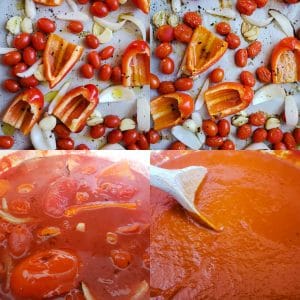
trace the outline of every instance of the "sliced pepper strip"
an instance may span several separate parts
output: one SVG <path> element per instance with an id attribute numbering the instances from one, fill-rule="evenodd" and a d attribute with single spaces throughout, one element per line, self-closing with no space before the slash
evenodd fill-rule
<path id="1" fill-rule="evenodd" d="M 98 90 L 96 86 L 92 84 L 88 84 L 88 85 L 76 87 L 65 94 L 59 101 L 53 110 L 53 114 L 62 122 L 73 132 L 78 132 L 82 130 L 86 124 L 87 120 L 98 104 L 99 101 L 98 96 Z"/>
<path id="2" fill-rule="evenodd" d="M 149 84 L 150 76 L 150 49 L 148 45 L 145 41 L 140 40 L 136 40 L 129 44 L 124 53 L 122 57 L 122 67 L 123 81 L 122 79 L 123 86 L 129 86 L 133 87 L 137 86 L 141 86 Z"/>
<path id="3" fill-rule="evenodd" d="M 254 94 L 252 89 L 239 83 L 233 82 L 225 82 L 223 83 L 217 84 L 209 88 L 204 94 L 204 99 L 209 113 L 212 118 L 221 118 L 225 117 L 229 115 L 235 114 L 248 107 L 252 100 Z"/>
<path id="4" fill-rule="evenodd" d="M 297 38 L 293 37 L 288 37 L 281 40 L 274 48 L 272 54 L 271 59 L 272 79 L 273 83 L 284 83 L 300 81 L 300 42 Z"/>
<path id="5" fill-rule="evenodd" d="M 188 45 L 186 49 L 185 58 L 182 68 L 183 73 L 189 76 L 195 76 L 200 74 L 207 70 L 211 66 L 217 62 L 223 56 L 226 51 L 228 46 L 227 42 L 219 38 L 203 26 L 198 26 L 194 31 L 192 38 Z"/>
<path id="6" fill-rule="evenodd" d="M 194 109 L 194 102 L 191 96 L 187 94 L 180 92 L 171 93 L 159 96 L 151 101 L 151 113 L 154 123 L 154 129 L 159 130 L 171 127 L 176 125 L 181 124 L 190 116 Z"/>
<path id="7" fill-rule="evenodd" d="M 18 94 L 11 104 L 8 108 L 3 118 L 3 122 L 7 123 L 12 126 L 16 128 L 21 130 L 21 132 L 25 135 L 29 134 L 31 130 L 35 123 L 39 120 L 41 116 L 44 103 L 44 97 L 40 90 L 36 88 L 29 88 Z"/>
<path id="8" fill-rule="evenodd" d="M 148 14 L 150 9 L 150 1 L 148 0 L 134 0 L 132 1 L 136 6 L 138 8 L 146 14 Z"/>
<path id="9" fill-rule="evenodd" d="M 68 73 L 72 69 L 75 64 L 80 58 L 83 52 L 83 47 L 73 44 L 65 40 L 61 37 L 55 34 L 51 34 L 48 39 L 45 50 L 43 54 L 44 72 L 45 77 L 49 83 L 49 87 L 52 88 L 56 86 Z"/>
<path id="10" fill-rule="evenodd" d="M 41 4 L 47 6 L 58 6 L 62 4 L 63 0 L 34 0 L 35 3 Z"/>

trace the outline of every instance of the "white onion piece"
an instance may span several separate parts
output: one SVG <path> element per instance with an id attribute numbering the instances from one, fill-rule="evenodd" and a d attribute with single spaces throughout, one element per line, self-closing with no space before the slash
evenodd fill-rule
<path id="1" fill-rule="evenodd" d="M 197 112 L 193 112 L 191 116 L 192 119 L 195 123 L 198 128 L 202 126 L 202 116 L 200 112 L 198 110 Z"/>
<path id="2" fill-rule="evenodd" d="M 82 281 L 81 285 L 84 296 L 86 300 L 95 300 L 94 296 L 91 293 L 89 289 L 85 283 L 83 282 Z"/>
<path id="3" fill-rule="evenodd" d="M 72 11 L 74 12 L 69 12 L 65 14 L 60 14 L 56 16 L 59 19 L 69 21 L 73 21 L 73 20 L 77 21 L 86 22 L 90 20 L 90 17 L 86 14 L 79 11 Z"/>
<path id="4" fill-rule="evenodd" d="M 0 47 L 0 55 L 8 53 L 14 51 L 18 51 L 16 50 L 18 49 L 14 48 Z"/>
<path id="5" fill-rule="evenodd" d="M 56 150 L 56 143 L 54 134 L 50 131 L 44 131 L 36 124 L 35 124 L 32 129 L 30 133 L 30 136 L 31 142 L 33 146 L 36 150 Z"/>
<path id="6" fill-rule="evenodd" d="M 185 120 L 182 126 L 186 129 L 194 133 L 196 133 L 198 128 L 197 125 L 194 120 L 190 119 L 186 119 L 188 120 Z"/>
<path id="7" fill-rule="evenodd" d="M 28 18 L 33 19 L 35 18 L 36 14 L 36 8 L 35 4 L 33 0 L 25 0 L 25 13 Z"/>
<path id="8" fill-rule="evenodd" d="M 255 92 L 254 97 L 252 103 L 253 105 L 257 105 L 267 101 L 269 101 L 273 99 L 279 99 L 283 102 L 286 94 L 285 91 L 281 85 L 275 84 L 268 84 L 270 85 L 266 85 L 259 89 Z"/>
<path id="9" fill-rule="evenodd" d="M 182 126 L 179 125 L 172 128 L 171 132 L 175 138 L 190 148 L 194 150 L 198 150 L 202 146 L 199 140 L 194 133 L 186 129 Z"/>
<path id="10" fill-rule="evenodd" d="M 2 198 L 2 208 L 4 211 L 8 211 L 8 206 L 6 198 Z"/>
<path id="11" fill-rule="evenodd" d="M 102 147 L 101 150 L 125 150 L 125 149 L 122 145 L 115 143 L 117 144 L 107 144 Z"/>
<path id="12" fill-rule="evenodd" d="M 265 27 L 269 25 L 273 20 L 273 17 L 270 17 L 266 19 L 262 19 L 262 21 L 260 18 L 248 16 L 248 15 L 241 14 L 242 19 L 248 23 L 255 26 L 260 27 Z"/>
<path id="13" fill-rule="evenodd" d="M 209 85 L 209 79 L 207 78 L 204 82 L 201 89 L 198 94 L 195 101 L 195 110 L 197 111 L 201 109 L 204 103 L 204 94 L 207 89 L 208 89 Z"/>
<path id="14" fill-rule="evenodd" d="M 199 140 L 201 144 L 201 148 L 205 142 L 206 138 L 206 137 L 203 131 L 202 130 L 196 133 L 197 137 Z"/>
<path id="15" fill-rule="evenodd" d="M 293 36 L 294 36 L 294 29 L 292 24 L 290 20 L 284 15 L 280 12 L 276 10 L 271 9 L 270 11 L 269 9 L 269 13 L 275 20 L 279 25 L 281 29 L 288 37 Z"/>
<path id="16" fill-rule="evenodd" d="M 150 122 L 150 104 L 148 100 L 146 98 L 142 97 L 138 99 L 137 100 L 137 121 L 138 129 L 141 131 L 149 131 L 151 126 Z"/>
<path id="17" fill-rule="evenodd" d="M 244 148 L 244 150 L 270 150 L 270 148 L 265 144 L 261 142 L 259 143 L 253 143 Z"/>
<path id="18" fill-rule="evenodd" d="M 55 107 L 57 103 L 66 93 L 68 89 L 71 82 L 70 81 L 66 81 L 68 82 L 65 82 L 57 94 L 51 102 L 48 108 L 48 114 L 52 114 Z"/>
<path id="19" fill-rule="evenodd" d="M 55 128 L 56 124 L 56 118 L 54 116 L 50 115 L 45 117 L 39 122 L 39 127 L 44 131 L 51 131 Z"/>
<path id="20" fill-rule="evenodd" d="M 34 73 L 34 75 L 37 80 L 42 82 L 43 81 L 47 81 L 44 75 L 44 65 L 42 64 L 40 64 L 37 69 Z"/>
<path id="21" fill-rule="evenodd" d="M 31 33 L 29 34 L 33 33 L 33 24 L 31 19 L 26 17 L 22 20 L 21 25 L 21 31 L 27 33 Z"/>
<path id="22" fill-rule="evenodd" d="M 181 11 L 181 0 L 171 0 L 171 5 L 173 12 L 178 13 Z"/>
<path id="23" fill-rule="evenodd" d="M 18 16 L 14 16 L 10 18 L 9 19 L 6 23 L 6 27 L 5 28 L 11 33 L 15 35 L 19 34 L 21 30 L 21 28 L 22 18 Z"/>
<path id="24" fill-rule="evenodd" d="M 0 210 L 0 218 L 10 223 L 15 224 L 19 224 L 28 223 L 34 221 L 34 219 L 29 217 L 23 218 L 13 216 L 7 212 Z"/>
<path id="25" fill-rule="evenodd" d="M 29 77 L 35 73 L 39 66 L 42 62 L 42 58 L 39 59 L 29 68 L 23 72 L 21 73 L 17 73 L 17 76 L 21 78 L 25 78 Z"/>
<path id="26" fill-rule="evenodd" d="M 236 16 L 236 14 L 234 10 L 230 8 L 217 8 L 213 10 L 210 9 L 206 10 L 207 13 L 212 15 L 224 17 L 231 19 L 234 19 Z"/>
<path id="27" fill-rule="evenodd" d="M 125 20 L 121 22 L 115 22 L 109 21 L 103 18 L 95 17 L 94 16 L 94 21 L 98 23 L 101 26 L 105 28 L 107 28 L 113 31 L 117 31 L 121 29 L 124 25 L 126 22 L 126 20 Z"/>
<path id="28" fill-rule="evenodd" d="M 126 20 L 124 21 L 129 21 L 136 25 L 140 31 L 142 35 L 143 40 L 146 40 L 146 29 L 143 22 L 139 19 L 131 15 L 127 14 L 122 14 L 118 17 L 121 19 Z"/>
<path id="29" fill-rule="evenodd" d="M 6 38 L 6 42 L 9 47 L 12 47 L 13 45 L 14 35 L 10 33 L 8 34 L 7 34 Z"/>
<path id="30" fill-rule="evenodd" d="M 78 11 L 79 9 L 77 5 L 74 1 L 75 0 L 66 0 L 66 1 L 70 8 L 74 11 Z"/>
<path id="31" fill-rule="evenodd" d="M 99 42 L 103 44 L 108 43 L 113 37 L 113 31 L 108 28 L 105 28 L 104 30 L 98 37 Z"/>
<path id="32" fill-rule="evenodd" d="M 101 103 L 115 102 L 131 100 L 135 100 L 136 96 L 132 89 L 128 87 L 125 87 L 121 85 L 114 85 L 105 89 L 100 93 L 99 98 Z"/>
<path id="33" fill-rule="evenodd" d="M 293 95 L 289 95 L 285 97 L 285 112 L 286 124 L 289 126 L 294 127 L 298 124 L 299 116 L 299 110 L 297 104 Z"/>

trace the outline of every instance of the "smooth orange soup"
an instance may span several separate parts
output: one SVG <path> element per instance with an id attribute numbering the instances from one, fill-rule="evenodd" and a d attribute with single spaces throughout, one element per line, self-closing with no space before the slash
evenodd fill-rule
<path id="1" fill-rule="evenodd" d="M 230 152 L 217 151 L 210 152 L 203 151 L 188 154 L 165 162 L 161 165 L 166 168 L 180 168 L 192 165 L 202 165 L 208 168 L 208 175 L 199 188 L 196 197 L 197 206 L 212 222 L 224 228 L 222 232 L 217 233 L 197 225 L 170 196 L 158 189 L 151 187 L 151 212 L 152 216 L 151 233 L 151 296 L 158 299 L 300 299 L 300 170 L 292 160 L 282 159 L 268 153 L 240 151 Z M 300 157 L 295 154 L 294 159 L 299 162 Z"/>

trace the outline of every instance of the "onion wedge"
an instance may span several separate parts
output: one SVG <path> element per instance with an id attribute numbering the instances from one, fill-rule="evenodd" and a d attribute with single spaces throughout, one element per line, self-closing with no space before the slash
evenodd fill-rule
<path id="1" fill-rule="evenodd" d="M 66 0 L 66 1 L 70 8 L 74 11 L 78 11 L 79 9 L 77 5 L 74 1 L 75 0 Z"/>
<path id="2" fill-rule="evenodd" d="M 68 217 L 71 217 L 81 212 L 99 209 L 108 208 L 121 208 L 126 209 L 133 210 L 137 208 L 137 204 L 133 202 L 124 202 L 118 203 L 120 202 L 106 201 L 98 201 L 94 202 L 88 203 L 81 205 L 77 205 L 71 206 L 65 210 L 64 215 Z"/>
<path id="3" fill-rule="evenodd" d="M 260 27 L 265 27 L 269 25 L 273 20 L 273 17 L 270 17 L 266 19 L 262 20 L 258 19 L 260 18 L 255 18 L 247 15 L 241 14 L 242 19 L 248 23 L 255 26 Z"/>
<path id="4" fill-rule="evenodd" d="M 255 92 L 254 97 L 252 103 L 253 105 L 257 105 L 274 99 L 279 99 L 283 102 L 286 95 L 285 91 L 281 85 L 275 84 L 270 84 L 262 87 Z"/>
<path id="5" fill-rule="evenodd" d="M 95 300 L 94 296 L 92 294 L 87 286 L 84 282 L 81 282 L 81 286 L 85 299 L 86 300 Z"/>
<path id="6" fill-rule="evenodd" d="M 297 104 L 293 95 L 289 95 L 285 97 L 285 112 L 286 124 L 289 126 L 294 127 L 298 124 L 299 116 L 299 110 Z"/>
<path id="7" fill-rule="evenodd" d="M 142 35 L 143 40 L 146 40 L 146 29 L 143 22 L 139 19 L 128 13 L 123 13 L 125 14 L 120 14 L 118 18 L 125 21 L 129 21 L 136 25 L 140 31 Z"/>
<path id="8" fill-rule="evenodd" d="M 281 30 L 289 37 L 294 36 L 294 33 L 295 31 L 291 22 L 287 17 L 280 12 L 276 10 L 270 9 L 268 13 L 273 17 L 278 24 Z"/>
<path id="9" fill-rule="evenodd" d="M 141 131 L 149 131 L 151 126 L 150 123 L 150 104 L 148 100 L 146 98 L 142 97 L 138 99 L 137 100 L 137 119 L 138 129 Z"/>
<path id="10" fill-rule="evenodd" d="M 132 89 L 128 87 L 125 87 L 121 85 L 114 85 L 105 89 L 99 94 L 99 98 L 101 103 L 115 102 L 131 100 L 135 100 L 136 96 Z"/>
<path id="11" fill-rule="evenodd" d="M 119 22 L 115 22 L 109 21 L 103 18 L 95 17 L 94 16 L 93 20 L 101 26 L 105 28 L 107 28 L 113 31 L 117 31 L 121 29 L 124 25 L 126 22 L 126 20 Z"/>
<path id="12" fill-rule="evenodd" d="M 65 82 L 59 91 L 51 102 L 48 109 L 48 114 L 52 114 L 54 109 L 58 102 L 66 93 L 68 89 L 71 82 L 70 81 L 66 81 L 68 82 Z"/>
<path id="13" fill-rule="evenodd" d="M 98 37 L 99 42 L 102 44 L 108 43 L 113 37 L 113 31 L 108 28 L 105 28 L 104 30 Z"/>
<path id="14" fill-rule="evenodd" d="M 198 94 L 195 101 L 195 111 L 197 111 L 201 109 L 204 103 L 204 94 L 207 89 L 208 89 L 209 85 L 209 78 L 207 78 L 204 82 L 201 88 L 201 89 Z"/>
<path id="15" fill-rule="evenodd" d="M 13 51 L 18 51 L 16 50 L 18 49 L 14 48 L 0 47 L 0 55 L 5 54 L 6 54 Z"/>
<path id="16" fill-rule="evenodd" d="M 174 13 L 179 13 L 181 10 L 181 0 L 171 0 L 171 4 L 172 10 Z"/>
<path id="17" fill-rule="evenodd" d="M 25 0 L 25 13 L 28 18 L 33 19 L 35 18 L 36 14 L 36 8 L 35 4 L 33 0 Z"/>
<path id="18" fill-rule="evenodd" d="M 30 68 L 25 71 L 21 73 L 17 73 L 17 76 L 21 78 L 25 78 L 29 77 L 34 74 L 37 70 L 39 66 L 42 62 L 42 58 L 38 59 L 31 67 L 30 65 Z"/>
<path id="19" fill-rule="evenodd" d="M 207 13 L 211 15 L 219 16 L 231 19 L 234 19 L 236 16 L 236 14 L 234 10 L 230 8 L 217 8 L 213 10 L 210 9 L 206 10 Z"/>
<path id="20" fill-rule="evenodd" d="M 244 148 L 244 150 L 270 150 L 270 148 L 265 144 L 261 142 L 259 143 L 253 143 Z"/>
<path id="21" fill-rule="evenodd" d="M 73 20 L 77 21 L 86 22 L 90 20 L 90 17 L 86 14 L 79 11 L 74 11 L 72 12 L 68 12 L 65 14 L 60 14 L 56 16 L 59 19 L 69 21 L 73 21 Z"/>
<path id="22" fill-rule="evenodd" d="M 40 125 L 35 124 L 32 129 L 30 133 L 30 137 L 32 145 L 33 145 L 36 150 L 56 150 L 56 142 L 54 134 L 50 131 L 48 130 L 44 131 L 38 126 Z"/>
<path id="23" fill-rule="evenodd" d="M 178 126 L 173 127 L 171 131 L 172 135 L 181 142 L 190 148 L 194 150 L 197 150 L 201 148 L 201 143 L 194 133 L 193 133 L 189 130 L 186 129 L 182 126 L 178 125 Z"/>
<path id="24" fill-rule="evenodd" d="M 32 222 L 35 220 L 32 218 L 25 218 L 15 217 L 8 213 L 0 209 L 0 218 L 3 219 L 8 222 L 14 224 L 22 224 Z"/>

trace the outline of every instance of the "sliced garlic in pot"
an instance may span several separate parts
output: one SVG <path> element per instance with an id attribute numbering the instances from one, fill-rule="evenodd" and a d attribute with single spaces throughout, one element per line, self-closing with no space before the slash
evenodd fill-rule
<path id="1" fill-rule="evenodd" d="M 135 129 L 136 125 L 136 122 L 133 120 L 129 118 L 125 118 L 124 120 L 123 118 L 120 124 L 120 130 L 123 131 L 134 129 Z"/>
<path id="2" fill-rule="evenodd" d="M 269 130 L 271 129 L 280 127 L 280 120 L 278 118 L 274 117 L 269 117 L 271 118 L 268 118 L 265 124 L 265 129 Z"/>
<path id="3" fill-rule="evenodd" d="M 238 114 L 240 115 L 236 115 L 231 118 L 231 122 L 233 126 L 239 127 L 247 123 L 248 123 L 249 119 L 246 115 Z"/>
<path id="4" fill-rule="evenodd" d="M 96 109 L 95 109 L 87 120 L 87 125 L 90 126 L 94 126 L 100 124 L 102 124 L 104 120 L 100 112 Z"/>
<path id="5" fill-rule="evenodd" d="M 167 11 L 159 11 L 157 12 L 153 15 L 152 20 L 153 24 L 157 27 L 159 27 L 167 24 L 168 17 L 169 15 Z"/>

